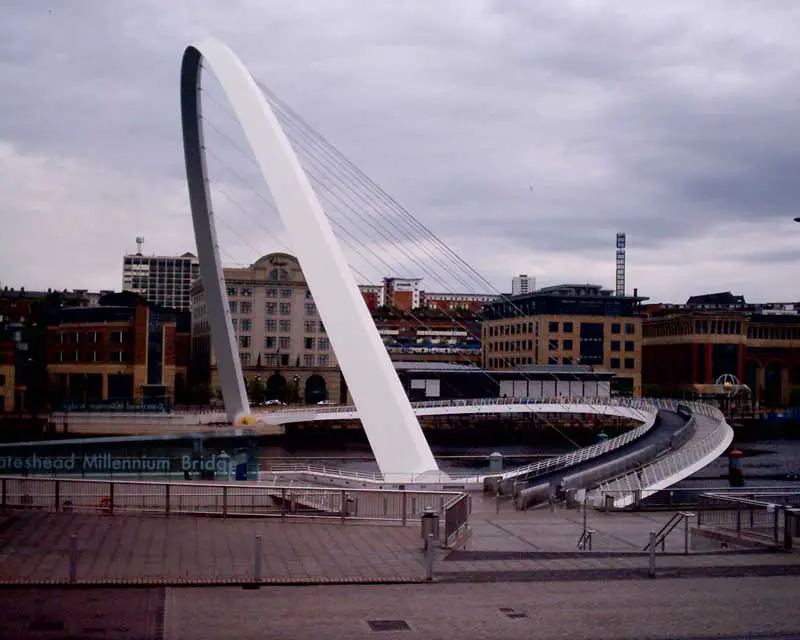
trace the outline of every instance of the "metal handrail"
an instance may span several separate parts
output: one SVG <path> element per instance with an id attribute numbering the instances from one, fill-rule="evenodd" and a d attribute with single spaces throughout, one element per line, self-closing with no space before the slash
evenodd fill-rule
<path id="1" fill-rule="evenodd" d="M 651 549 L 651 544 L 657 547 L 660 543 L 662 552 L 665 550 L 665 542 L 666 538 L 682 521 L 686 521 L 688 526 L 688 519 L 696 516 L 695 514 L 690 512 L 676 512 L 670 519 L 655 535 L 644 548 L 643 551 L 647 551 Z"/>

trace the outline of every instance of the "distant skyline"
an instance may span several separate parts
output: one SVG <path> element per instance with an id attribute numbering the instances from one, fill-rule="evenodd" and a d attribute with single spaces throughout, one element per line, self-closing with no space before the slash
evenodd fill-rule
<path id="1" fill-rule="evenodd" d="M 525 272 L 541 285 L 590 281 L 614 289 L 614 234 L 625 231 L 628 241 L 626 287 L 659 302 L 684 302 L 690 295 L 731 290 L 751 302 L 800 300 L 800 284 L 791 277 L 800 267 L 800 169 L 800 6 L 779 1 L 714 0 L 655 3 L 446 0 L 431 2 L 313 0 L 291 3 L 129 0 L 53 4 L 33 0 L 4 5 L 0 34 L 0 280 L 4 286 L 32 289 L 121 289 L 122 255 L 136 251 L 135 237 L 145 236 L 145 253 L 176 254 L 195 251 L 183 168 L 178 101 L 178 72 L 183 48 L 196 39 L 215 35 L 232 46 L 251 71 L 502 292 L 509 291 L 512 277 Z M 250 263 L 265 253 L 286 250 L 236 214 L 222 210 L 235 230 L 219 228 L 224 262 Z"/>

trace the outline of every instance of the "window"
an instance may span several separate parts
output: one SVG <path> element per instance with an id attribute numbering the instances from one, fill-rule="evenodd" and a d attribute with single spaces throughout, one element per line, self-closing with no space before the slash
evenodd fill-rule
<path id="1" fill-rule="evenodd" d="M 627 358 L 624 360 L 625 368 L 628 369 L 634 369 L 635 365 L 634 359 L 632 358 Z"/>
<path id="2" fill-rule="evenodd" d="M 265 364 L 268 366 L 276 366 L 279 362 L 279 356 L 274 353 L 265 354 Z"/>
<path id="3" fill-rule="evenodd" d="M 237 320 L 236 318 L 232 318 L 231 321 L 233 330 L 236 331 L 237 329 Z"/>
<path id="4" fill-rule="evenodd" d="M 284 333 L 288 333 L 291 332 L 291 321 L 289 320 L 280 320 L 279 324 L 280 328 L 280 332 Z"/>
<path id="5" fill-rule="evenodd" d="M 228 287 L 226 288 L 227 296 L 230 297 L 235 297 L 237 294 L 237 289 L 234 287 Z"/>
<path id="6" fill-rule="evenodd" d="M 240 326 L 241 331 L 246 331 L 248 332 L 252 330 L 252 320 L 250 319 L 241 319 Z"/>
<path id="7" fill-rule="evenodd" d="M 114 343 L 119 344 L 123 342 L 123 332 L 119 331 L 115 331 L 111 333 L 111 342 Z"/>
<path id="8" fill-rule="evenodd" d="M 277 311 L 277 304 L 273 302 L 270 302 L 266 303 L 266 314 L 269 315 L 276 315 Z"/>
<path id="9" fill-rule="evenodd" d="M 97 351 L 92 351 L 91 356 L 91 360 L 92 362 L 96 362 L 100 361 L 99 355 Z"/>
<path id="10" fill-rule="evenodd" d="M 311 320 L 311 321 L 305 321 L 304 324 L 304 332 L 307 333 L 315 333 L 316 331 L 316 321 Z"/>
<path id="11" fill-rule="evenodd" d="M 231 313 L 233 314 L 237 313 L 238 309 L 237 308 L 238 304 L 237 301 L 229 301 L 229 308 Z"/>
<path id="12" fill-rule="evenodd" d="M 572 357 L 566 356 L 565 355 L 562 359 L 562 364 L 567 365 L 572 365 L 573 361 Z"/>
<path id="13" fill-rule="evenodd" d="M 244 315 L 248 315 L 252 313 L 252 303 L 250 302 L 246 302 L 242 301 L 240 307 L 240 313 Z"/>
<path id="14" fill-rule="evenodd" d="M 326 354 L 322 354 L 318 356 L 318 362 L 319 366 L 324 367 L 330 366 L 329 365 L 329 356 Z"/>
<path id="15" fill-rule="evenodd" d="M 291 338 L 287 336 L 281 336 L 279 339 L 279 346 L 281 350 L 289 350 L 291 347 Z"/>
<path id="16" fill-rule="evenodd" d="M 280 309 L 280 315 L 290 315 L 291 311 L 291 304 L 289 303 L 280 303 L 279 307 Z"/>
<path id="17" fill-rule="evenodd" d="M 322 321 L 320 321 L 319 324 L 319 333 L 326 333 L 326 331 L 324 325 Z"/>
<path id="18" fill-rule="evenodd" d="M 635 333 L 635 325 L 631 323 L 627 323 L 625 326 L 625 334 L 628 335 L 634 335 Z"/>
<path id="19" fill-rule="evenodd" d="M 95 331 L 91 332 L 90 331 L 87 335 L 88 341 L 89 343 L 94 344 L 98 342 L 99 340 L 99 333 Z"/>
<path id="20" fill-rule="evenodd" d="M 571 351 L 573 348 L 573 340 L 571 339 L 567 339 L 563 340 L 563 350 L 567 351 Z"/>
<path id="21" fill-rule="evenodd" d="M 250 346 L 251 339 L 249 335 L 240 335 L 238 341 L 240 349 L 241 348 L 249 348 Z"/>
<path id="22" fill-rule="evenodd" d="M 266 296 L 269 298 L 276 298 L 278 293 L 277 289 L 273 287 L 268 287 L 266 290 Z"/>
<path id="23" fill-rule="evenodd" d="M 250 287 L 241 287 L 240 291 L 240 295 L 243 297 L 252 297 L 253 293 L 253 289 Z"/>
<path id="24" fill-rule="evenodd" d="M 618 323 L 612 323 L 611 326 L 611 333 L 614 334 L 620 334 L 621 332 L 621 325 Z"/>
<path id="25" fill-rule="evenodd" d="M 632 341 L 625 341 L 624 346 L 626 352 L 633 352 L 634 350 L 634 342 Z"/>
<path id="26" fill-rule="evenodd" d="M 621 346 L 621 342 L 618 340 L 612 340 L 610 343 L 611 352 L 612 351 L 616 352 L 620 351 Z"/>
<path id="27" fill-rule="evenodd" d="M 554 365 L 558 364 L 558 358 L 555 356 L 549 356 L 548 359 L 548 364 L 550 365 Z"/>
<path id="28" fill-rule="evenodd" d="M 329 339 L 325 338 L 319 338 L 318 341 L 318 349 L 323 350 L 328 350 L 330 345 L 329 343 Z"/>
<path id="29" fill-rule="evenodd" d="M 79 344 L 80 340 L 80 334 L 77 332 L 73 332 L 71 335 L 71 339 L 73 344 Z"/>
<path id="30" fill-rule="evenodd" d="M 265 331 L 270 332 L 275 332 L 277 329 L 277 321 L 274 319 L 267 319 L 265 322 Z"/>
<path id="31" fill-rule="evenodd" d="M 314 365 L 314 355 L 312 354 L 304 354 L 303 358 L 303 362 L 304 366 L 310 367 Z"/>
<path id="32" fill-rule="evenodd" d="M 310 291 L 311 290 L 306 290 L 305 293 L 305 299 L 308 300 L 312 300 L 312 295 Z"/>
<path id="33" fill-rule="evenodd" d="M 564 322 L 563 325 L 563 332 L 566 333 L 572 333 L 573 331 L 573 322 Z"/>
<path id="34" fill-rule="evenodd" d="M 58 344 L 64 344 L 66 341 L 66 334 L 62 333 L 58 333 L 57 336 L 57 340 Z"/>
<path id="35" fill-rule="evenodd" d="M 267 336 L 264 340 L 264 348 L 267 349 L 274 349 L 276 346 L 276 337 L 272 336 Z"/>
<path id="36" fill-rule="evenodd" d="M 75 362 L 79 362 L 80 360 L 80 353 L 77 351 L 76 350 L 73 354 L 73 359 Z"/>
<path id="37" fill-rule="evenodd" d="M 240 360 L 241 364 L 245 366 L 250 365 L 251 361 L 251 354 L 247 352 L 240 352 Z"/>
<path id="38" fill-rule="evenodd" d="M 551 332 L 558 332 L 559 330 L 559 322 L 555 321 L 552 321 L 548 323 L 548 331 Z"/>
<path id="39" fill-rule="evenodd" d="M 550 351 L 554 351 L 558 350 L 559 342 L 558 340 L 549 340 L 548 349 Z"/>
<path id="40" fill-rule="evenodd" d="M 618 358 L 611 358 L 610 363 L 610 368 L 613 369 L 619 369 L 620 367 L 620 359 Z"/>
<path id="41" fill-rule="evenodd" d="M 291 298 L 293 294 L 293 290 L 290 288 L 282 288 L 281 291 L 281 297 L 286 298 Z"/>
<path id="42" fill-rule="evenodd" d="M 313 303 L 306 303 L 305 305 L 305 309 L 306 315 L 314 315 L 316 312 L 316 305 Z"/>
<path id="43" fill-rule="evenodd" d="M 314 349 L 314 338 L 310 338 L 306 337 L 308 338 L 304 338 L 304 348 L 308 350 L 310 350 Z"/>
<path id="44" fill-rule="evenodd" d="M 111 353 L 111 360 L 115 362 L 124 362 L 125 360 L 124 352 L 120 351 L 116 351 Z"/>

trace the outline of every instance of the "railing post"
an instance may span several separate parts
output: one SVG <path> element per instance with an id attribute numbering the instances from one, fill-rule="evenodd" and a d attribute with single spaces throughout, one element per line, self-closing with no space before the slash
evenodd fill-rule
<path id="1" fill-rule="evenodd" d="M 341 522 L 344 524 L 346 520 L 347 512 L 346 498 L 347 500 L 346 490 L 342 490 L 341 493 L 340 503 L 341 505 L 340 509 L 341 515 Z"/>
<path id="2" fill-rule="evenodd" d="M 775 504 L 774 514 L 773 531 L 774 542 L 777 547 L 780 543 L 779 536 L 779 519 L 781 511 L 785 511 L 785 507 L 781 507 Z"/>
<path id="3" fill-rule="evenodd" d="M 115 504 L 115 484 L 113 480 L 109 484 L 109 514 L 114 516 Z"/>
<path id="4" fill-rule="evenodd" d="M 168 518 L 170 514 L 170 484 L 168 481 L 165 485 L 165 514 Z"/>
<path id="5" fill-rule="evenodd" d="M 227 489 L 228 489 L 227 485 L 222 487 L 222 516 L 227 518 L 227 510 L 228 494 Z"/>
<path id="6" fill-rule="evenodd" d="M 77 568 L 77 534 L 70 534 L 70 550 L 69 573 L 69 583 L 72 584 L 76 582 Z"/>
<path id="7" fill-rule="evenodd" d="M 56 479 L 54 482 L 54 511 L 57 512 L 60 510 L 60 481 Z"/>
<path id="8" fill-rule="evenodd" d="M 253 578 L 255 582 L 260 582 L 261 578 L 261 567 L 262 545 L 262 535 L 256 535 L 255 539 L 254 552 L 254 565 Z"/>
<path id="9" fill-rule="evenodd" d="M 425 581 L 433 581 L 434 559 L 434 537 L 432 533 L 428 533 L 426 540 L 426 572 Z"/>
<path id="10" fill-rule="evenodd" d="M 649 555 L 649 568 L 648 573 L 649 577 L 654 578 L 656 574 L 656 532 L 652 531 L 650 532 Z"/>
<path id="11" fill-rule="evenodd" d="M 2 478 L 1 484 L 2 484 L 0 493 L 2 494 L 1 501 L 1 505 L 3 510 L 5 510 L 7 506 L 7 487 L 6 478 Z"/>
<path id="12" fill-rule="evenodd" d="M 281 519 L 285 519 L 286 514 L 287 510 L 287 492 L 284 486 L 281 490 Z"/>
<path id="13" fill-rule="evenodd" d="M 402 495 L 401 503 L 402 517 L 402 526 L 406 526 L 407 522 L 407 495 L 404 489 Z"/>
<path id="14" fill-rule="evenodd" d="M 684 555 L 689 555 L 689 517 L 684 514 L 684 524 L 685 522 L 684 531 L 684 540 L 685 546 Z"/>
<path id="15" fill-rule="evenodd" d="M 737 502 L 736 523 L 736 527 L 737 537 L 741 537 L 741 504 Z"/>

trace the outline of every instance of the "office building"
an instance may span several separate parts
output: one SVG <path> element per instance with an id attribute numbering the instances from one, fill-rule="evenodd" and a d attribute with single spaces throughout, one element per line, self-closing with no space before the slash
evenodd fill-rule
<path id="1" fill-rule="evenodd" d="M 642 309 L 646 315 L 643 327 L 643 382 L 649 395 L 686 397 L 721 393 L 716 382 L 723 376 L 732 375 L 747 387 L 740 392 L 747 394 L 746 402 L 759 407 L 776 408 L 800 403 L 800 316 L 794 303 L 747 304 L 744 297 L 726 292 L 692 297 L 683 305 L 648 305 Z"/>
<path id="2" fill-rule="evenodd" d="M 136 294 L 153 304 L 185 311 L 190 310 L 190 291 L 192 283 L 199 275 L 199 263 L 197 257 L 190 253 L 185 253 L 180 256 L 142 256 L 140 243 L 140 251 L 133 255 L 125 255 L 123 259 L 123 268 L 122 289 Z"/>
<path id="3" fill-rule="evenodd" d="M 525 295 L 534 291 L 536 287 L 535 282 L 535 277 L 530 277 L 526 274 L 521 274 L 512 278 L 512 296 Z"/>
<path id="4" fill-rule="evenodd" d="M 244 376 L 249 381 L 257 378 L 266 383 L 268 397 L 284 397 L 290 388 L 298 398 L 307 402 L 326 400 L 340 401 L 346 397 L 346 390 L 334 353 L 297 259 L 285 253 L 273 253 L 263 257 L 247 268 L 227 268 L 223 270 L 234 330 Z M 192 362 L 199 371 L 205 369 L 212 387 L 219 388 L 218 377 L 211 346 L 211 338 L 202 281 L 198 278 L 191 290 L 192 320 Z"/>
<path id="5" fill-rule="evenodd" d="M 505 370 L 534 365 L 584 365 L 598 371 L 613 372 L 612 389 L 616 395 L 641 395 L 641 351 L 642 321 L 638 314 L 638 306 L 644 298 L 634 296 L 618 296 L 598 285 L 565 284 L 541 289 L 531 293 L 495 302 L 486 306 L 482 334 L 482 350 L 483 366 L 489 369 Z"/>
<path id="6" fill-rule="evenodd" d="M 188 313 L 156 306 L 129 291 L 103 296 L 97 306 L 63 308 L 51 316 L 47 329 L 46 342 L 47 371 L 50 377 L 53 406 L 79 410 L 95 405 L 99 407 L 111 403 L 120 406 L 150 404 L 170 404 L 186 385 L 190 348 L 190 317 Z"/>

